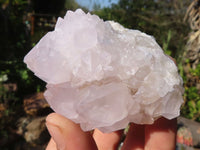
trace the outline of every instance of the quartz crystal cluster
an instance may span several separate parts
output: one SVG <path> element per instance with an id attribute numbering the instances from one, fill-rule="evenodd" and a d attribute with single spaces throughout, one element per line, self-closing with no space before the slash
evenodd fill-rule
<path id="1" fill-rule="evenodd" d="M 138 124 L 152 124 L 158 118 L 162 116 L 169 119 L 175 118 L 179 115 L 180 107 L 182 103 L 182 80 L 178 73 L 176 65 L 169 57 L 164 54 L 162 50 L 153 37 L 136 30 L 127 29 L 115 22 L 111 21 L 103 21 L 98 16 L 84 13 L 80 8 L 74 12 L 68 10 L 64 18 L 58 18 L 55 30 L 46 34 L 29 53 L 25 56 L 24 61 L 27 65 L 36 75 L 47 83 L 47 88 L 45 95 L 48 102 L 54 111 L 61 114 L 77 123 L 80 123 L 82 130 L 87 131 L 97 128 L 104 132 L 110 132 L 125 128 L 130 121 Z"/>

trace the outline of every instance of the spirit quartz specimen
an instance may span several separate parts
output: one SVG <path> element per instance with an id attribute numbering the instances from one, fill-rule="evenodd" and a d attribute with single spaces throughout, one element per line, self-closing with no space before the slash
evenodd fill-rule
<path id="1" fill-rule="evenodd" d="M 167 56 L 164 53 L 153 37 L 136 30 L 127 29 L 115 22 L 111 21 L 103 21 L 97 16 L 89 13 L 85 14 L 80 8 L 74 12 L 68 10 L 64 18 L 58 18 L 55 30 L 46 34 L 29 53 L 25 56 L 24 61 L 27 65 L 36 75 L 47 83 L 47 88 L 45 95 L 48 102 L 54 111 L 72 120 L 76 123 L 80 123 L 82 130 L 87 131 L 96 128 L 104 132 L 110 132 L 125 128 L 130 121 L 138 124 L 152 124 L 158 118 L 162 116 L 169 119 L 175 118 L 179 115 L 180 107 L 183 101 L 182 96 L 183 89 L 182 86 L 182 80 L 178 73 L 177 68 L 173 61 Z"/>

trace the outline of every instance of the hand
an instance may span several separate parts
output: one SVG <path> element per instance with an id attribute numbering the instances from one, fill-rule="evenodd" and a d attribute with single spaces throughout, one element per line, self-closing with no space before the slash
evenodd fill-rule
<path id="1" fill-rule="evenodd" d="M 46 149 L 47 150 L 117 150 L 123 132 L 122 130 L 106 134 L 99 131 L 99 130 L 95 129 L 92 136 L 91 132 L 83 132 L 78 124 L 74 123 L 68 119 L 56 113 L 53 113 L 47 116 L 46 123 L 47 127 L 52 137 Z M 164 118 L 160 118 L 152 125 L 141 125 L 131 124 L 125 140 L 121 150 L 175 150 L 176 138 L 176 131 L 177 123 L 176 119 L 168 120 Z"/>

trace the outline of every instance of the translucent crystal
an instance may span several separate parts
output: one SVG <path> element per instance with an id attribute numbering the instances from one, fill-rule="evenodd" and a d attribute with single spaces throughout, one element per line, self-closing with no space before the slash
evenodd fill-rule
<path id="1" fill-rule="evenodd" d="M 45 96 L 50 105 L 55 111 L 80 124 L 83 130 L 86 131 L 98 128 L 104 132 L 110 132 L 125 128 L 130 121 L 138 124 L 152 124 L 158 118 L 162 116 L 169 119 L 175 118 L 179 115 L 180 107 L 182 103 L 182 80 L 178 73 L 177 68 L 173 61 L 167 56 L 164 53 L 153 37 L 136 30 L 127 29 L 115 22 L 109 21 L 105 22 L 95 15 L 89 13 L 85 14 L 80 8 L 74 12 L 68 11 L 64 18 L 59 18 L 54 31 L 47 33 L 29 53 L 25 56 L 24 61 L 27 65 L 36 75 L 47 83 L 47 88 Z"/>

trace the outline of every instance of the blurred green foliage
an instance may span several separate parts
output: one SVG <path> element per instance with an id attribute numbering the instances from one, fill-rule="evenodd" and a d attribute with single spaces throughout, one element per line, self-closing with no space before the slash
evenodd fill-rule
<path id="1" fill-rule="evenodd" d="M 8 127 L 11 128 L 15 128 L 15 124 L 13 124 L 13 121 L 17 121 L 15 115 L 15 114 L 17 110 L 20 115 L 20 111 L 19 113 L 18 108 L 21 106 L 17 104 L 19 101 L 19 100 L 15 95 L 13 91 L 9 91 L 9 89 L 5 88 L 5 87 L 1 82 L 0 84 L 0 119 L 0 138 L 8 138 Z"/>
<path id="2" fill-rule="evenodd" d="M 193 79 L 193 82 L 198 83 L 200 83 L 200 65 L 199 63 L 195 69 L 190 69 L 190 75 L 191 77 L 189 78 L 185 76 L 184 75 L 185 89 L 184 98 L 186 99 L 185 103 L 182 108 L 182 115 L 190 119 L 195 120 L 200 122 L 200 93 L 199 89 L 197 89 L 196 85 L 192 84 L 191 86 L 190 82 L 192 82 L 189 80 Z"/>
<path id="3" fill-rule="evenodd" d="M 186 117 L 193 120 L 200 121 L 200 94 L 199 96 L 198 91 L 196 87 L 188 87 L 190 88 L 186 88 L 185 91 L 185 97 L 188 99 L 187 104 L 188 105 L 184 105 L 186 106 L 182 108 L 182 114 Z"/>
<path id="4" fill-rule="evenodd" d="M 24 17 L 28 10 L 28 0 L 0 0 L 0 34 L 1 32 L 0 39 L 0 72 L 0 145 L 1 149 L 7 148 L 7 150 L 10 145 L 10 149 L 14 149 L 14 144 L 8 145 L 5 144 L 10 141 L 12 136 L 16 134 L 12 132 L 17 129 L 16 124 L 18 119 L 24 115 L 23 108 L 23 97 L 28 94 L 37 91 L 37 85 L 42 85 L 43 83 L 38 79 L 34 77 L 32 73 L 28 70 L 26 66 L 23 62 L 23 57 L 31 47 L 29 30 L 24 22 Z M 9 85 L 16 86 L 15 89 L 10 89 Z"/>
<path id="5" fill-rule="evenodd" d="M 172 53 L 171 49 L 170 51 L 169 48 L 170 42 L 172 37 L 172 33 L 170 29 L 168 32 L 167 39 L 163 41 L 163 49 L 166 54 L 170 56 Z"/>
<path id="6" fill-rule="evenodd" d="M 197 77 L 200 78 L 200 64 L 198 64 L 196 68 L 197 69 L 191 69 L 190 71 L 192 75 Z"/>

